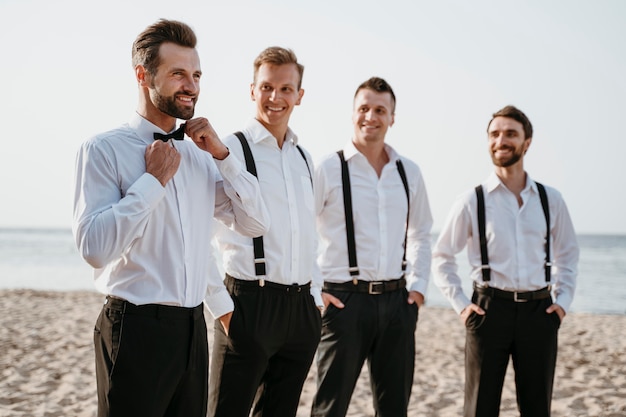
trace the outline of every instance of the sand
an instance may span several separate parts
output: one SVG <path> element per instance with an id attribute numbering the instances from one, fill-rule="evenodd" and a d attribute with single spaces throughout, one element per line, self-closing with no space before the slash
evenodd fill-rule
<path id="1" fill-rule="evenodd" d="M 0 416 L 92 417 L 96 416 L 96 399 L 92 331 L 103 300 L 103 295 L 92 292 L 59 292 L 24 290 L 0 290 Z M 573 313 L 566 317 L 560 332 L 560 344 L 553 400 L 553 416 L 617 417 L 626 415 L 626 316 Z M 463 356 L 464 332 L 462 324 L 451 309 L 425 306 L 421 310 L 416 333 L 417 347 L 414 383 L 409 411 L 410 416 L 444 417 L 461 415 L 463 396 Z M 362 417 L 374 416 L 366 366 L 353 395 L 348 415 Z M 508 369 L 500 416 L 517 416 L 512 369 Z M 308 416 L 315 387 L 313 366 L 303 390 L 298 416 Z"/>

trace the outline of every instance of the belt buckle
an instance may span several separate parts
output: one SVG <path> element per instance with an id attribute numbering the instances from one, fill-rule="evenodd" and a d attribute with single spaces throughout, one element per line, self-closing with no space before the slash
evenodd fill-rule
<path id="1" fill-rule="evenodd" d="M 368 289 L 368 293 L 371 295 L 376 295 L 383 294 L 384 290 L 384 283 L 382 282 L 369 282 Z M 377 288 L 381 288 L 379 290 L 375 289 Z"/>
<path id="2" fill-rule="evenodd" d="M 513 294 L 514 296 L 513 300 L 515 301 L 513 302 L 517 302 L 519 303 L 523 302 L 527 302 L 530 300 L 518 298 L 518 293 L 516 290 Z"/>

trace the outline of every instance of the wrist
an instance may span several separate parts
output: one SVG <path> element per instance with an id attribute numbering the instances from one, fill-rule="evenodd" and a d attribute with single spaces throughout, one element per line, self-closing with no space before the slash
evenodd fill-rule
<path id="1" fill-rule="evenodd" d="M 230 153 L 228 147 L 224 146 L 222 150 L 223 151 L 213 153 L 213 157 L 218 160 L 224 160 Z"/>

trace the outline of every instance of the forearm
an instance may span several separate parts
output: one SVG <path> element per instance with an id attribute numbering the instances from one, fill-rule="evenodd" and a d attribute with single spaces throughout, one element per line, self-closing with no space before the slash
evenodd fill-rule
<path id="1" fill-rule="evenodd" d="M 216 188 L 216 201 L 215 216 L 225 224 L 243 235 L 253 237 L 263 235 L 269 229 L 270 217 L 262 197 L 258 181 L 255 177 L 243 169 L 241 162 L 231 153 L 225 160 L 216 163 L 224 180 L 218 182 Z"/>

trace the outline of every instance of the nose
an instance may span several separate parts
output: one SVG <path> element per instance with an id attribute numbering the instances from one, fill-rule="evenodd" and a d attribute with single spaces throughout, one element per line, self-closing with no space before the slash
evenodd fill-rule
<path id="1" fill-rule="evenodd" d="M 199 90 L 199 80 L 192 76 L 189 76 L 185 78 L 184 86 L 185 92 L 192 94 L 196 94 Z"/>
<path id="2" fill-rule="evenodd" d="M 500 145 L 502 144 L 504 137 L 502 133 L 499 133 L 499 134 L 491 136 L 491 139 L 494 144 L 499 146 Z"/>

